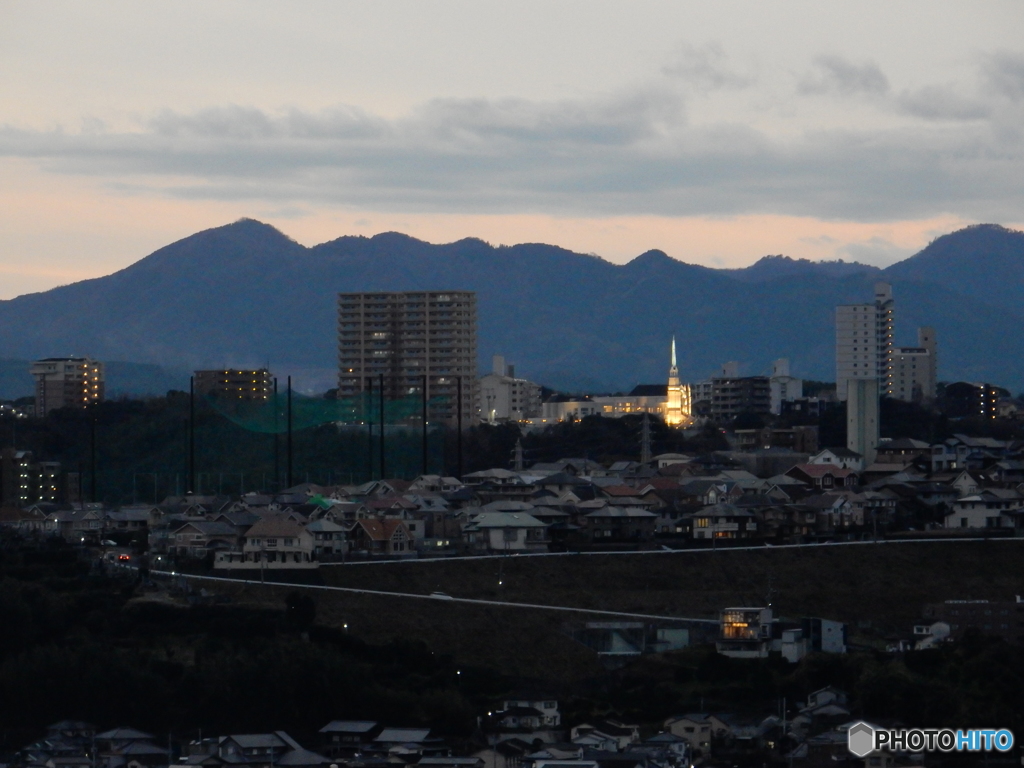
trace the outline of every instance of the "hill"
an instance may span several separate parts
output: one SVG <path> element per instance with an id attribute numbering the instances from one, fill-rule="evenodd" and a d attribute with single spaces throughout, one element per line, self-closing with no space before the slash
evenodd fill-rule
<path id="1" fill-rule="evenodd" d="M 504 354 L 524 376 L 563 389 L 622 389 L 665 378 L 670 335 L 678 337 L 680 374 L 693 381 L 707 376 L 726 360 L 742 360 L 747 374 L 766 372 L 773 358 L 788 356 L 797 375 L 829 381 L 834 375 L 834 306 L 868 299 L 879 273 L 893 282 L 897 303 L 898 343 L 912 343 L 916 324 L 932 324 L 938 332 L 940 379 L 988 380 L 1015 389 L 1024 385 L 1024 363 L 1016 342 L 1024 309 L 1024 234 L 993 226 L 973 227 L 941 238 L 917 255 L 884 271 L 858 264 L 818 264 L 771 257 L 745 270 L 717 270 L 676 261 L 660 251 L 649 251 L 623 266 L 542 243 L 495 247 L 475 238 L 437 246 L 397 233 L 340 238 L 308 249 L 261 222 L 246 220 L 202 232 L 167 246 L 115 274 L 0 302 L 0 358 L 28 359 L 74 350 L 108 360 L 128 360 L 182 369 L 206 366 L 269 364 L 278 375 L 295 374 L 298 387 L 327 389 L 335 374 L 335 294 L 340 291 L 457 288 L 478 291 L 482 368 L 494 353 Z"/>

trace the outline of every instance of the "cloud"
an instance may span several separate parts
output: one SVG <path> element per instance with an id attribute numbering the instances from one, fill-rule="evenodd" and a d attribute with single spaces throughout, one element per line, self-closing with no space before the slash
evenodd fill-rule
<path id="1" fill-rule="evenodd" d="M 1007 52 L 999 52 L 988 57 L 983 65 L 983 71 L 988 85 L 996 92 L 1016 102 L 1024 101 L 1024 55 Z"/>
<path id="2" fill-rule="evenodd" d="M 703 92 L 726 89 L 743 89 L 753 84 L 755 78 L 737 73 L 729 66 L 727 57 L 721 46 L 716 43 L 709 43 L 700 47 L 684 44 L 677 48 L 673 61 L 662 69 L 663 74 L 683 84 Z"/>
<path id="3" fill-rule="evenodd" d="M 947 86 L 930 86 L 911 91 L 905 91 L 897 97 L 897 107 L 905 113 L 929 121 L 950 120 L 954 121 L 986 119 L 992 114 L 990 106 L 978 100 L 962 96 Z"/>
<path id="4" fill-rule="evenodd" d="M 953 213 L 974 220 L 1016 220 L 1023 201 L 1024 141 L 1009 110 L 982 121 L 984 107 L 947 87 L 920 88 L 884 100 L 908 119 L 839 130 L 805 126 L 774 132 L 751 121 L 696 120 L 677 81 L 681 77 L 713 87 L 742 87 L 728 72 L 716 47 L 684 49 L 675 75 L 644 86 L 596 97 L 543 101 L 520 99 L 437 99 L 396 118 L 386 118 L 348 104 L 317 112 L 291 108 L 274 111 L 233 104 L 190 112 L 165 110 L 124 131 L 89 120 L 79 132 L 0 127 L 0 156 L 29 158 L 53 173 L 91 175 L 123 194 L 250 202 L 297 212 L 307 205 L 341 205 L 355 209 L 417 213 L 551 214 L 561 216 L 651 215 L 674 216 L 773 214 L 883 222 Z M 889 84 L 875 64 L 854 65 L 837 58 L 819 58 L 812 92 L 887 94 Z M 1014 69 L 1003 61 L 998 71 L 1008 77 Z"/>
<path id="5" fill-rule="evenodd" d="M 877 64 L 870 62 L 858 65 L 836 55 L 823 55 L 815 58 L 813 71 L 804 76 L 798 85 L 799 92 L 806 94 L 835 94 L 843 96 L 862 95 L 886 95 L 889 91 L 889 81 Z"/>
<path id="6" fill-rule="evenodd" d="M 916 249 L 901 247 L 886 239 L 876 236 L 864 241 L 847 244 L 836 250 L 837 255 L 850 258 L 854 261 L 872 266 L 885 267 L 904 259 L 913 254 Z"/>

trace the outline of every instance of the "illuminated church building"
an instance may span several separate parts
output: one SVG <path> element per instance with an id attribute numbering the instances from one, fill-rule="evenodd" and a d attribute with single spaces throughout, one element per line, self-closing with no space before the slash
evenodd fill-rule
<path id="1" fill-rule="evenodd" d="M 561 399 L 545 402 L 542 406 L 542 417 L 536 421 L 541 424 L 551 421 L 577 420 L 589 415 L 599 415 L 612 418 L 633 414 L 650 413 L 661 417 L 668 426 L 685 427 L 693 423 L 690 385 L 680 382 L 677 364 L 675 339 L 672 337 L 671 356 L 667 385 L 638 385 L 627 395 L 595 396 L 579 400 Z"/>
<path id="2" fill-rule="evenodd" d="M 668 426 L 682 426 L 687 425 L 692 421 L 691 400 L 691 394 L 689 385 L 680 383 L 677 364 L 675 339 L 673 335 L 671 346 L 671 362 L 669 370 L 666 399 L 662 416 Z"/>

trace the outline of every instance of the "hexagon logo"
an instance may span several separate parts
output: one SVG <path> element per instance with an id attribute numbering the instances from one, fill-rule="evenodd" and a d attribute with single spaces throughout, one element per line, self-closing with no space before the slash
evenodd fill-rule
<path id="1" fill-rule="evenodd" d="M 874 728 L 863 721 L 859 721 L 849 728 L 848 733 L 848 748 L 851 753 L 858 757 L 865 757 L 874 750 Z"/>

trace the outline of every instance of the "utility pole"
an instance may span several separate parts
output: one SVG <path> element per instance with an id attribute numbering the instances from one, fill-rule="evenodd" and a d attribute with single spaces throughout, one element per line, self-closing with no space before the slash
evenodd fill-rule
<path id="1" fill-rule="evenodd" d="M 463 377 L 460 374 L 457 379 L 457 478 L 461 481 L 463 473 L 463 445 L 462 404 Z"/>
<path id="2" fill-rule="evenodd" d="M 427 389 L 428 385 L 428 377 L 425 373 L 423 376 L 422 397 L 422 474 L 426 475 L 428 471 L 428 393 Z"/>
<path id="3" fill-rule="evenodd" d="M 276 376 L 274 379 L 274 421 L 273 444 L 273 456 L 274 472 L 273 477 L 274 489 L 274 493 L 279 492 L 280 487 L 279 448 L 279 425 L 278 421 L 279 417 L 278 382 Z"/>
<path id="4" fill-rule="evenodd" d="M 645 411 L 642 423 L 641 448 L 641 464 L 648 464 L 651 460 L 651 433 L 650 428 L 649 413 Z"/>
<path id="5" fill-rule="evenodd" d="M 91 500 L 94 505 L 97 501 L 97 462 L 96 439 L 96 424 L 97 420 L 94 416 L 91 421 L 90 446 L 91 474 Z"/>
<path id="6" fill-rule="evenodd" d="M 515 445 L 514 464 L 514 470 L 518 472 L 523 472 L 523 450 L 521 441 L 518 437 Z"/>
<path id="7" fill-rule="evenodd" d="M 373 480 L 373 468 L 374 464 L 373 451 L 373 377 L 367 377 L 366 402 L 366 415 L 368 442 L 367 447 L 368 482 Z"/>
<path id="8" fill-rule="evenodd" d="M 289 374 L 288 378 L 287 401 L 287 487 L 291 488 L 293 484 L 293 437 L 292 433 L 293 429 L 292 410 L 292 384 L 291 377 Z"/>
<path id="9" fill-rule="evenodd" d="M 384 375 L 382 372 L 379 376 L 380 402 L 380 470 L 381 480 L 386 479 L 385 454 L 385 411 L 384 388 Z"/>
<path id="10" fill-rule="evenodd" d="M 195 493 L 195 413 L 194 390 L 194 376 L 190 376 L 190 381 L 189 430 L 188 434 L 189 444 L 189 459 L 188 476 L 187 493 Z"/>

